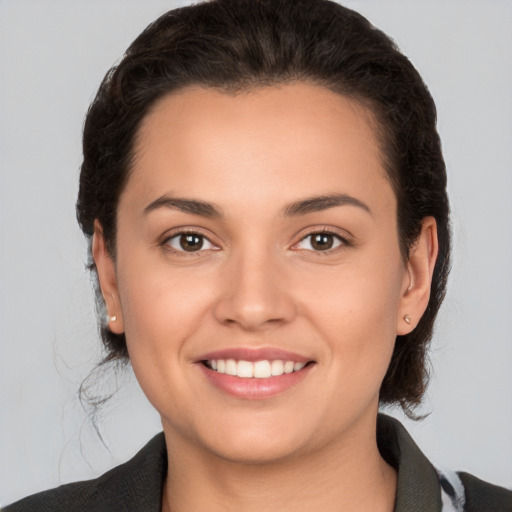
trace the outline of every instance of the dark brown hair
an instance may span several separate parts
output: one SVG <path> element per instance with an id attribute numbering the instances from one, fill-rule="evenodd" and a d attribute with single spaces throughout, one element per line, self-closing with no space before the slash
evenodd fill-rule
<path id="1" fill-rule="evenodd" d="M 119 64 L 108 71 L 88 112 L 84 126 L 83 153 L 77 209 L 78 220 L 85 235 L 91 240 L 95 218 L 100 221 L 110 254 L 115 258 L 116 216 L 118 200 L 129 175 L 137 131 L 143 118 L 159 99 L 173 91 L 192 85 L 215 88 L 234 93 L 252 88 L 301 81 L 320 85 L 364 104 L 375 118 L 387 172 L 396 194 L 398 206 L 398 228 L 402 253 L 405 259 L 420 232 L 422 218 L 433 215 L 438 225 L 439 255 L 434 271 L 431 294 L 427 310 L 413 332 L 397 338 L 391 362 L 380 391 L 381 403 L 400 403 L 407 411 L 420 403 L 428 380 L 426 352 L 432 334 L 435 317 L 444 296 L 449 266 L 450 241 L 448 201 L 446 191 L 446 173 L 436 126 L 436 109 L 432 98 L 416 69 L 388 37 L 356 12 L 326 0 L 214 0 L 168 12 L 146 28 L 129 47 Z M 125 336 L 113 334 L 103 322 L 100 332 L 106 349 L 105 362 L 128 358 Z M 100 312 L 104 309 L 103 299 L 96 289 Z M 95 276 L 94 264 L 91 258 L 91 268 Z"/>

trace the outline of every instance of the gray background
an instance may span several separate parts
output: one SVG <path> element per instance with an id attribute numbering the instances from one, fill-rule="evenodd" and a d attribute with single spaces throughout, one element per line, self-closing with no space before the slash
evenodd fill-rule
<path id="1" fill-rule="evenodd" d="M 126 459 L 160 428 L 158 416 L 148 405 L 130 374 L 104 377 L 103 385 L 120 391 L 103 411 L 99 424 L 108 449 L 100 442 L 76 396 L 77 387 L 100 356 L 89 277 L 84 269 L 86 246 L 74 218 L 82 120 L 101 78 L 137 34 L 158 15 L 180 2 L 149 0 L 54 1 L 0 0 L 0 382 L 1 388 L 0 503 L 4 504 L 24 495 L 68 481 L 91 477 Z M 405 423 L 428 456 L 440 467 L 466 470 L 490 481 L 512 487 L 512 342 L 511 327 L 512 295 L 512 64 L 512 1 L 400 1 L 364 0 L 347 2 L 395 38 L 423 75 L 438 103 L 439 123 L 449 174 L 455 241 L 450 290 L 439 319 L 432 352 L 433 378 L 422 413 L 431 413 L 422 423 Z"/>

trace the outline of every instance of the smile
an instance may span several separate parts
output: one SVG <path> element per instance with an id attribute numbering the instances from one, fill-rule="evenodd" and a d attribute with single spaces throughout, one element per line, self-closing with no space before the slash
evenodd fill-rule
<path id="1" fill-rule="evenodd" d="M 195 361 L 195 367 L 200 370 L 209 384 L 221 392 L 243 400 L 264 400 L 281 394 L 293 388 L 305 379 L 317 365 L 316 360 L 307 355 L 289 351 L 276 347 L 242 347 L 241 346 L 222 349 L 200 355 Z"/>
<path id="2" fill-rule="evenodd" d="M 295 362 L 292 360 L 261 360 L 253 362 L 244 360 L 226 359 L 211 359 L 204 362 L 207 367 L 219 373 L 247 379 L 250 378 L 263 379 L 288 374 L 299 371 L 306 366 L 307 362 Z"/>

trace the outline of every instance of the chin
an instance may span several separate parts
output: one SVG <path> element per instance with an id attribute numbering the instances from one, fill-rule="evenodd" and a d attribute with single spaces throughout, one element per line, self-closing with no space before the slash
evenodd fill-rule
<path id="1" fill-rule="evenodd" d="M 292 443 L 289 439 L 285 439 L 273 438 L 269 435 L 261 434 L 258 436 L 241 439 L 231 439 L 229 443 L 224 442 L 212 444 L 210 448 L 211 453 L 224 460 L 234 463 L 252 465 L 264 465 L 273 464 L 286 461 L 296 456 L 299 449 L 296 443 Z"/>
<path id="2" fill-rule="evenodd" d="M 234 463 L 259 465 L 279 462 L 292 458 L 303 449 L 307 449 L 308 440 L 313 438 L 312 432 L 308 432 L 309 426 L 302 423 L 302 429 L 291 428 L 291 425 L 297 425 L 296 419 L 265 413 L 261 414 L 231 414 L 229 418 L 223 418 L 207 416 L 192 429 L 188 428 L 180 429 L 182 434 L 186 432 L 188 440 L 192 442 L 195 448 L 206 454 Z"/>

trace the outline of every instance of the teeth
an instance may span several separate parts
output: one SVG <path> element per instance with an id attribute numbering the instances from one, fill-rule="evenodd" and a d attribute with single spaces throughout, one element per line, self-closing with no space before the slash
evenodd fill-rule
<path id="1" fill-rule="evenodd" d="M 226 374 L 234 376 L 237 375 L 237 365 L 236 361 L 232 359 L 228 359 L 227 361 L 226 359 L 225 372 Z"/>
<path id="2" fill-rule="evenodd" d="M 286 361 L 284 364 L 284 373 L 292 373 L 294 369 L 294 362 L 292 361 Z"/>
<path id="3" fill-rule="evenodd" d="M 206 362 L 208 367 L 220 373 L 226 374 L 243 378 L 268 378 L 272 376 L 278 376 L 300 370 L 307 364 L 303 362 L 299 362 L 278 360 L 264 360 L 253 362 L 242 360 L 237 361 L 233 359 L 219 359 L 215 360 L 209 360 Z"/>
<path id="4" fill-rule="evenodd" d="M 257 378 L 266 378 L 271 377 L 271 365 L 269 361 L 267 360 L 261 360 L 263 361 L 258 361 L 254 363 L 254 377 Z"/>
<path id="5" fill-rule="evenodd" d="M 273 360 L 271 364 L 271 375 L 274 376 L 278 376 L 283 374 L 284 370 L 284 365 L 283 361 L 279 360 Z"/>
<path id="6" fill-rule="evenodd" d="M 252 378 L 254 374 L 254 366 L 251 362 L 240 360 L 242 361 L 238 361 L 237 368 L 237 376 L 244 378 Z"/>

